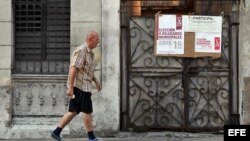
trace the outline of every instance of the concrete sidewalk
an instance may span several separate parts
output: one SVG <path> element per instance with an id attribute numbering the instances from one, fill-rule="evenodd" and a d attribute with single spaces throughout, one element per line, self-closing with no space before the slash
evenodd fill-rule
<path id="1" fill-rule="evenodd" d="M 224 137 L 223 134 L 214 134 L 196 133 L 176 132 L 158 132 L 152 133 L 122 133 L 117 136 L 118 137 L 106 138 L 99 138 L 102 139 L 104 141 L 224 141 Z M 49 139 L 20 139 L 13 140 L 15 139 L 7 140 L 1 140 L 0 138 L 0 141 L 54 141 L 54 140 L 49 138 Z M 87 139 L 85 138 L 64 138 L 63 137 L 64 141 L 87 141 Z"/>
<path id="2" fill-rule="evenodd" d="M 103 140 L 100 141 L 169 141 L 165 138 L 141 138 L 137 139 L 139 138 L 99 138 Z M 1 141 L 56 141 L 52 139 L 27 139 L 25 140 L 0 140 Z M 65 138 L 67 139 L 63 139 L 63 141 L 87 141 L 87 139 L 85 138 Z"/>
<path id="3" fill-rule="evenodd" d="M 223 137 L 219 137 L 203 138 L 174 138 L 162 137 L 159 137 L 155 138 L 99 138 L 103 140 L 101 141 L 224 141 Z M 0 140 L 1 141 L 55 141 L 52 139 L 23 139 L 21 140 Z M 68 138 L 64 139 L 64 141 L 87 141 L 87 139 L 85 138 Z"/>

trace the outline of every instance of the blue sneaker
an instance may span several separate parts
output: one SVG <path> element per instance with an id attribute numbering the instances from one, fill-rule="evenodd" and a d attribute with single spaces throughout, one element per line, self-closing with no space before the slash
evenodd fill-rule
<path id="1" fill-rule="evenodd" d="M 51 136 L 54 140 L 59 141 L 64 141 L 59 137 L 61 136 L 57 136 L 52 130 L 51 135 Z"/>

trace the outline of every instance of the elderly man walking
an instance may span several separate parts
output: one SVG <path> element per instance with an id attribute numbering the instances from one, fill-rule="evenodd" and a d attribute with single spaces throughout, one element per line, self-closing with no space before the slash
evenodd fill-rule
<path id="1" fill-rule="evenodd" d="M 94 54 L 92 51 L 92 49 L 96 48 L 99 41 L 99 37 L 98 33 L 94 31 L 87 32 L 86 42 L 78 47 L 76 49 L 73 53 L 71 60 L 69 72 L 68 82 L 68 86 L 67 95 L 72 98 L 70 100 L 68 112 L 64 114 L 57 127 L 54 131 L 51 132 L 51 137 L 58 141 L 62 141 L 60 134 L 63 129 L 75 116 L 81 112 L 83 112 L 83 124 L 88 135 L 88 141 L 99 141 L 95 136 L 93 130 L 91 113 L 93 112 L 91 96 L 92 95 L 91 90 L 91 86 L 92 82 L 94 82 L 98 91 L 102 90 L 99 82 L 96 78 L 94 74 Z"/>

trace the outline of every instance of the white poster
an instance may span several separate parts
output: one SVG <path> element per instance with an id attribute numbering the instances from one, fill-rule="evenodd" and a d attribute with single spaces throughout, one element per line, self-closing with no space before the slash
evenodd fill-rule
<path id="1" fill-rule="evenodd" d="M 221 33 L 222 27 L 222 16 L 190 16 L 187 15 L 183 16 L 183 23 L 185 26 L 184 32 L 200 32 L 205 33 L 203 32 L 210 33 Z"/>
<path id="2" fill-rule="evenodd" d="M 157 33 L 156 46 L 157 44 L 156 50 L 156 54 L 184 54 L 184 32 L 183 27 L 182 16 L 180 15 L 159 15 L 158 18 Z"/>
<path id="3" fill-rule="evenodd" d="M 219 33 L 196 33 L 195 36 L 195 52 L 205 52 L 216 53 L 220 53 L 221 51 L 221 34 Z"/>
<path id="4" fill-rule="evenodd" d="M 189 16 L 185 15 L 187 16 L 183 16 L 183 23 L 185 24 L 185 28 L 184 31 L 187 32 L 194 32 L 195 34 L 195 52 L 214 53 L 221 53 L 221 42 L 222 22 L 222 16 Z"/>

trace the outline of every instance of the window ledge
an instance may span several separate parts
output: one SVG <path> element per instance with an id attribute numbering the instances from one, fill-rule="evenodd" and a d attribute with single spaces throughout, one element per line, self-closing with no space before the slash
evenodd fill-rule
<path id="1" fill-rule="evenodd" d="M 12 74 L 11 76 L 12 82 L 18 82 L 25 83 L 23 82 L 30 83 L 34 83 L 32 82 L 39 83 L 37 82 L 44 83 L 60 83 L 64 82 L 63 83 L 67 81 L 68 77 L 68 75 L 48 75 L 40 74 L 42 75 L 36 74 Z"/>

